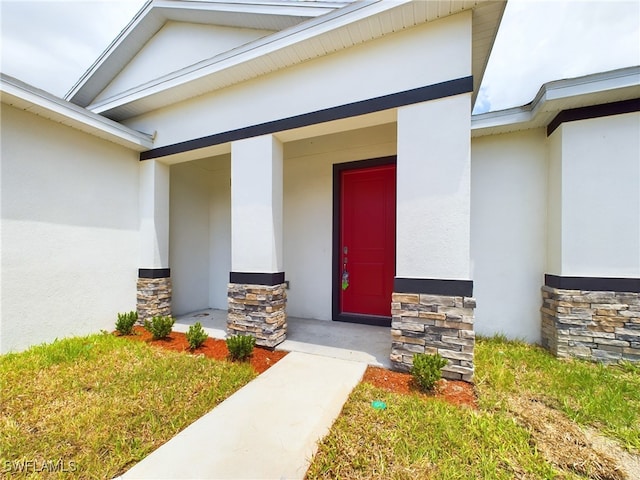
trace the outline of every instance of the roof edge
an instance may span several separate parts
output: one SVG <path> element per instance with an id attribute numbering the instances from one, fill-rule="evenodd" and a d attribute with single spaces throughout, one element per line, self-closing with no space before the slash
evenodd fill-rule
<path id="1" fill-rule="evenodd" d="M 475 107 L 475 106 L 486 71 L 496 40 L 506 8 L 507 0 L 496 0 L 495 3 L 499 5 L 500 12 L 495 22 L 495 25 L 493 29 L 492 38 L 487 52 L 484 56 L 483 64 L 479 67 L 480 73 L 479 75 L 474 75 L 474 90 L 472 98 L 472 106 Z M 478 8 L 478 5 L 474 10 L 474 18 Z M 488 0 L 482 4 L 485 5 L 489 5 Z M 472 45 L 472 48 L 475 48 L 475 40 Z"/>
<path id="2" fill-rule="evenodd" d="M 53 95 L 43 90 L 39 89 L 6 74 L 0 73 L 0 101 L 4 104 L 9 105 L 87 133 L 126 147 L 136 151 L 143 151 L 153 147 L 153 139 L 151 135 L 139 132 Z"/>
<path id="3" fill-rule="evenodd" d="M 123 40 L 132 29 L 134 24 L 138 23 L 146 14 L 145 12 L 150 9 L 152 0 L 147 0 L 141 8 L 121 31 L 82 75 L 63 97 L 64 100 L 71 102 L 74 98 L 88 81 L 101 64 L 108 58 L 114 48 L 123 41 Z"/>
<path id="4" fill-rule="evenodd" d="M 471 128 L 474 137 L 527 129 L 544 127 L 539 121 L 542 116 L 547 117 L 558 113 L 565 108 L 558 108 L 557 104 L 561 101 L 579 97 L 585 99 L 598 93 L 620 91 L 627 88 L 632 90 L 627 97 L 640 96 L 640 66 L 631 66 L 618 69 L 581 76 L 567 79 L 555 80 L 544 83 L 530 103 L 516 107 L 472 115 Z M 588 101 L 577 102 L 569 108 L 596 104 Z M 621 99 L 612 99 L 608 102 L 616 101 Z"/>
<path id="5" fill-rule="evenodd" d="M 195 8 L 205 8 L 214 9 L 215 5 L 227 11 L 232 6 L 246 10 L 257 9 L 261 10 L 268 9 L 282 9 L 295 10 L 299 16 L 316 17 L 324 13 L 336 10 L 355 2 L 354 0 L 307 2 L 301 2 L 294 0 L 245 0 L 241 2 L 236 2 L 225 0 L 212 0 L 192 2 L 184 2 L 180 4 L 174 0 L 147 0 L 141 8 L 108 46 L 83 74 L 64 96 L 65 100 L 75 103 L 85 87 L 102 66 L 107 62 L 117 48 L 126 41 L 137 25 L 145 21 L 156 10 L 164 12 L 175 10 L 191 10 Z M 77 103 L 85 107 L 89 104 L 82 105 L 81 100 Z M 170 16 L 163 19 L 169 20 Z"/>
<path id="6" fill-rule="evenodd" d="M 273 52 L 283 48 L 294 42 L 306 41 L 305 35 L 316 36 L 334 28 L 342 22 L 349 21 L 350 16 L 363 11 L 367 13 L 372 6 L 383 11 L 389 9 L 389 5 L 380 0 L 359 0 L 341 9 L 337 9 L 328 14 L 291 27 L 263 38 L 258 39 L 228 51 L 139 85 L 97 102 L 88 104 L 85 108 L 100 114 L 107 115 L 114 108 L 120 107 L 122 103 L 128 103 L 158 92 L 183 85 L 212 70 L 214 72 L 222 68 L 227 68 Z M 395 0 L 399 2 L 407 2 L 411 0 Z"/>

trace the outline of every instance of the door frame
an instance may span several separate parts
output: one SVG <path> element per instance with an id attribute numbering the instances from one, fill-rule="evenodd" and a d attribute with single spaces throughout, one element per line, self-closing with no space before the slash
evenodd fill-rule
<path id="1" fill-rule="evenodd" d="M 332 320 L 336 321 L 391 327 L 391 316 L 383 316 L 359 314 L 349 314 L 341 313 L 340 304 L 340 290 L 341 286 L 340 277 L 341 251 L 340 253 L 341 197 L 341 175 L 343 171 L 368 168 L 372 167 L 390 165 L 397 165 L 397 156 L 379 157 L 378 158 L 333 164 L 333 206 L 332 229 Z M 395 275 L 395 261 L 394 263 L 394 277 Z M 397 198 L 397 188 L 396 190 L 396 200 Z"/>

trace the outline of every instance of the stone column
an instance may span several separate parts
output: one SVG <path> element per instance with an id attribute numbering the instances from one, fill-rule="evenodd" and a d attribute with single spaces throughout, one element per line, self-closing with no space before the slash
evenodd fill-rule
<path id="1" fill-rule="evenodd" d="M 475 338 L 473 326 L 475 302 L 470 270 L 470 94 L 464 94 L 398 108 L 397 219 L 396 274 L 392 304 L 392 346 L 391 361 L 394 369 L 410 371 L 415 353 L 439 354 L 449 361 L 443 372 L 445 378 L 472 381 Z"/>
<path id="2" fill-rule="evenodd" d="M 227 333 L 231 335 L 240 334 L 252 334 L 256 339 L 256 344 L 267 347 L 272 348 L 283 342 L 286 338 L 286 294 L 285 285 L 281 283 L 272 286 L 264 285 L 237 283 L 229 283 L 228 296 L 229 307 L 228 312 Z M 236 280 L 241 281 L 241 276 Z"/>
<path id="3" fill-rule="evenodd" d="M 576 289 L 579 285 L 570 285 L 584 280 L 576 279 L 568 280 L 547 274 L 542 290 L 543 304 L 541 309 L 542 319 L 542 345 L 559 358 L 574 357 L 605 362 L 616 362 L 623 360 L 636 362 L 640 361 L 640 293 L 632 291 L 595 291 Z M 619 286 L 627 290 L 640 289 L 640 282 L 636 282 L 635 289 L 633 280 L 618 279 Z M 570 288 L 559 288 L 563 282 Z"/>
<path id="4" fill-rule="evenodd" d="M 637 135 L 639 115 L 628 113 L 626 102 L 610 105 L 604 117 L 600 107 L 587 107 L 571 111 L 571 115 L 559 114 L 548 129 L 549 163 L 547 238 L 547 261 L 542 289 L 542 344 L 557 357 L 574 357 L 611 363 L 622 360 L 640 361 L 640 177 L 640 146 Z"/>
<path id="5" fill-rule="evenodd" d="M 139 323 L 156 316 L 167 316 L 171 315 L 171 308 L 172 286 L 168 268 L 165 273 L 160 270 L 146 269 L 139 269 L 137 284 L 137 308 Z"/>
<path id="6" fill-rule="evenodd" d="M 238 141 L 232 144 L 231 174 L 232 188 L 232 269 L 228 291 L 228 309 L 227 334 L 250 334 L 256 337 L 256 344 L 272 348 L 286 339 L 286 308 L 285 275 L 283 271 L 282 200 L 283 151 L 281 143 L 272 134 Z"/>
<path id="7" fill-rule="evenodd" d="M 391 361 L 394 368 L 401 371 L 410 371 L 414 353 L 439 354 L 449 362 L 442 371 L 443 378 L 472 382 L 474 370 L 474 349 L 475 343 L 474 320 L 475 299 L 464 295 L 447 295 L 394 293 L 392 304 L 392 324 L 391 328 L 392 344 Z"/>
<path id="8" fill-rule="evenodd" d="M 171 297 L 172 291 L 169 264 L 169 180 L 170 167 L 156 160 L 148 160 L 140 162 L 140 261 L 141 267 L 138 272 L 137 293 L 137 309 L 140 322 L 155 316 L 164 316 L 171 315 Z"/>

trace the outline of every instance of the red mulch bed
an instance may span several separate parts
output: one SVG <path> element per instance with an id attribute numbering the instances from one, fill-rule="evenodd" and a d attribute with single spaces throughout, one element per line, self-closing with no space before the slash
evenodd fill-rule
<path id="1" fill-rule="evenodd" d="M 421 392 L 413 383 L 413 379 L 412 374 L 392 371 L 377 367 L 369 366 L 366 371 L 363 380 L 377 387 L 396 393 L 406 394 L 411 393 L 416 393 L 427 398 L 437 398 L 442 399 L 454 405 L 469 407 L 475 409 L 477 408 L 477 400 L 473 386 L 467 382 L 442 379 L 438 381 L 434 392 L 429 394 Z"/>
<path id="2" fill-rule="evenodd" d="M 392 371 L 377 367 L 369 366 L 366 371 L 363 380 L 375 386 L 392 392 L 401 394 L 416 393 L 427 398 L 440 398 L 452 404 L 477 408 L 476 397 L 473 386 L 465 382 L 442 379 L 438 383 L 434 393 L 428 394 L 423 393 L 414 385 L 410 374 Z M 168 338 L 160 340 L 152 340 L 152 336 L 147 330 L 140 326 L 134 326 L 136 335 L 129 337 L 163 348 L 180 352 L 184 351 L 203 355 L 209 358 L 220 360 L 228 359 L 229 354 L 225 340 L 209 338 L 197 350 L 191 351 L 184 333 L 176 332 L 171 332 Z M 255 347 L 249 360 L 251 365 L 258 374 L 262 373 L 285 356 L 287 352 L 272 350 L 260 347 Z"/>
<path id="3" fill-rule="evenodd" d="M 229 353 L 226 344 L 224 340 L 209 338 L 199 347 L 191 352 L 185 333 L 171 332 L 169 336 L 165 339 L 159 340 L 152 340 L 152 334 L 139 325 L 134 327 L 136 335 L 131 337 L 159 347 L 180 352 L 185 351 L 190 352 L 197 355 L 200 354 L 212 359 L 221 360 L 228 359 Z M 285 356 L 287 352 L 271 350 L 260 347 L 255 347 L 249 360 L 251 365 L 258 374 L 262 373 Z"/>

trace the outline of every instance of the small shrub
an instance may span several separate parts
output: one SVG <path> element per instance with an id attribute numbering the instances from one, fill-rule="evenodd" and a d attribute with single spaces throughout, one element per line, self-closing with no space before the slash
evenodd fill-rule
<path id="1" fill-rule="evenodd" d="M 131 335 L 133 332 L 133 327 L 138 319 L 138 315 L 136 311 L 132 311 L 127 313 L 117 313 L 117 320 L 115 326 L 116 331 L 123 335 Z"/>
<path id="2" fill-rule="evenodd" d="M 251 355 L 255 344 L 255 337 L 248 335 L 235 335 L 227 338 L 226 343 L 230 356 L 232 360 L 245 360 Z"/>
<path id="3" fill-rule="evenodd" d="M 424 392 L 432 391 L 436 383 L 441 377 L 441 369 L 447 365 L 447 360 L 438 354 L 433 355 L 420 353 L 414 355 L 413 360 L 413 365 L 411 371 L 414 380 Z"/>
<path id="4" fill-rule="evenodd" d="M 196 322 L 195 324 L 190 326 L 186 334 L 186 338 L 189 344 L 191 350 L 194 350 L 201 346 L 208 337 L 207 333 L 204 330 L 200 322 Z"/>
<path id="5" fill-rule="evenodd" d="M 144 326 L 152 335 L 154 340 L 163 339 L 167 337 L 171 332 L 175 321 L 172 317 L 168 316 L 154 316 L 150 321 L 145 319 Z"/>

